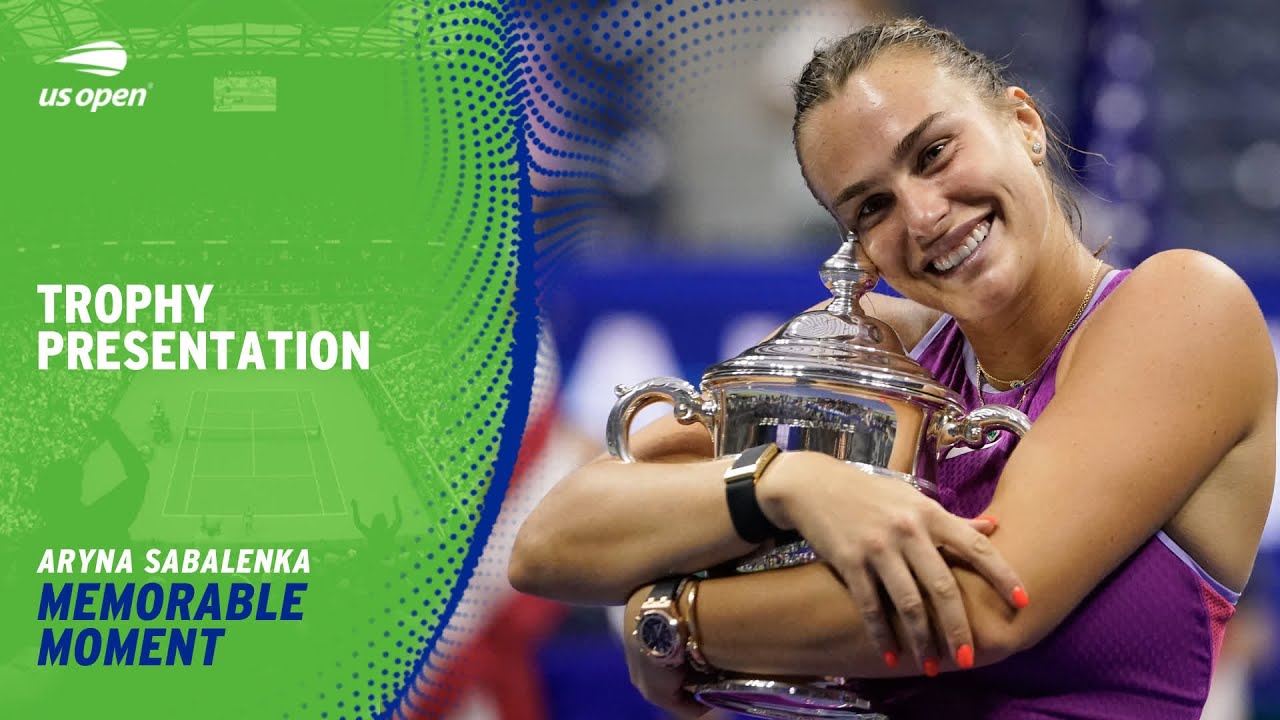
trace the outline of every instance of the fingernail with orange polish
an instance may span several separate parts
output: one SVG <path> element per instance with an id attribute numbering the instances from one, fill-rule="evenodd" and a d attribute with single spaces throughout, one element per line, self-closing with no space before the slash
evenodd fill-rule
<path id="1" fill-rule="evenodd" d="M 1017 586 L 1012 590 L 1012 598 L 1015 608 L 1022 609 L 1029 605 L 1029 599 L 1024 588 Z"/>
<path id="2" fill-rule="evenodd" d="M 923 661 L 923 669 L 926 676 L 931 678 L 936 677 L 939 673 L 939 664 L 937 660 L 933 658 L 929 658 Z"/>
<path id="3" fill-rule="evenodd" d="M 971 669 L 974 665 L 974 653 L 971 645 L 966 644 L 961 646 L 957 649 L 956 656 L 957 665 L 962 669 Z"/>
<path id="4" fill-rule="evenodd" d="M 883 660 L 888 668 L 893 669 L 897 667 L 899 661 L 896 653 L 892 651 L 886 651 L 883 656 Z"/>
<path id="5" fill-rule="evenodd" d="M 991 523 L 993 527 L 998 527 L 999 523 L 995 517 L 987 515 L 982 515 L 975 518 L 977 520 L 986 521 Z"/>

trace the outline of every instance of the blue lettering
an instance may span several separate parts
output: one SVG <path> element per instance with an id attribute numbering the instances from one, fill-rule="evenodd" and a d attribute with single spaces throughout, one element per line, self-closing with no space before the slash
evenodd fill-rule
<path id="1" fill-rule="evenodd" d="M 134 592 L 134 583 L 125 583 L 121 591 L 115 583 L 106 583 L 103 589 L 102 606 L 99 617 L 104 620 L 128 620 L 131 615 Z"/>
<path id="2" fill-rule="evenodd" d="M 95 664 L 102 649 L 102 639 L 100 631 L 96 628 L 90 627 L 81 630 L 77 637 L 75 645 L 75 658 L 77 663 L 82 666 Z"/>
<path id="3" fill-rule="evenodd" d="M 55 597 L 52 583 L 44 583 L 42 587 L 40 604 L 38 614 L 38 619 L 43 620 L 55 617 L 59 620 L 65 620 L 70 606 L 71 590 L 74 584 L 63 584 Z"/>
<path id="4" fill-rule="evenodd" d="M 181 630 L 174 627 L 170 634 L 170 643 L 166 663 L 173 666 L 176 654 L 181 656 L 184 665 L 191 665 L 196 635 L 196 629 Z"/>
<path id="5" fill-rule="evenodd" d="M 137 607 L 138 619 L 146 621 L 154 620 L 159 615 L 163 606 L 164 588 L 158 583 L 145 583 L 138 592 Z"/>
<path id="6" fill-rule="evenodd" d="M 203 660 L 203 664 L 207 666 L 212 665 L 217 638 L 225 636 L 225 629 L 221 628 L 208 628 L 201 630 L 201 635 L 206 638 L 207 642 L 206 649 Z"/>
<path id="7" fill-rule="evenodd" d="M 204 620 L 207 616 L 213 620 L 217 620 L 221 619 L 221 612 L 219 598 L 220 591 L 218 584 L 209 584 L 205 588 L 199 604 L 194 614 L 192 619 L 198 622 Z"/>
<path id="8" fill-rule="evenodd" d="M 55 643 L 53 629 L 44 627 L 39 654 L 38 665 L 44 665 L 52 663 L 59 665 L 66 665 L 71 644 L 71 628 L 64 628 Z"/>
<path id="9" fill-rule="evenodd" d="M 252 602 L 253 586 L 246 583 L 232 583 L 226 616 L 226 620 L 242 620 L 248 618 L 253 610 Z"/>
<path id="10" fill-rule="evenodd" d="M 101 587 L 101 583 L 80 583 L 77 587 L 77 594 L 75 607 L 72 616 L 72 620 L 95 620 L 96 616 L 91 607 L 95 599 L 93 596 Z"/>
<path id="11" fill-rule="evenodd" d="M 280 620 L 300 620 L 304 617 L 302 611 L 294 611 L 293 609 L 300 603 L 301 599 L 298 594 L 304 592 L 308 588 L 308 583 L 286 583 L 280 616 Z"/>
<path id="12" fill-rule="evenodd" d="M 159 648 L 160 641 L 159 639 L 166 631 L 162 628 L 148 628 L 143 631 L 143 639 L 140 658 L 138 664 L 145 666 L 156 666 L 161 664 L 160 659 L 152 654 Z"/>
<path id="13" fill-rule="evenodd" d="M 271 585 L 267 583 L 263 583 L 260 587 L 255 618 L 257 620 L 276 620 L 276 613 L 268 609 L 269 598 Z"/>
<path id="14" fill-rule="evenodd" d="M 171 621 L 175 619 L 175 614 L 180 614 L 183 620 L 190 620 L 190 610 L 189 606 L 194 596 L 194 586 L 188 583 L 173 583 L 170 588 L 169 601 L 166 613 L 166 619 Z"/>
<path id="15" fill-rule="evenodd" d="M 108 633 L 104 655 L 104 665 L 109 666 L 113 664 L 128 665 L 133 665 L 136 652 L 138 629 L 133 627 L 122 637 L 119 629 L 111 628 Z"/>

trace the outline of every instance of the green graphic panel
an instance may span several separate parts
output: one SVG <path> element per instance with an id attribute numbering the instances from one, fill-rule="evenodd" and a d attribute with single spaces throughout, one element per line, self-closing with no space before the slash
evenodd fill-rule
<path id="1" fill-rule="evenodd" d="M 368 717 L 386 712 L 411 680 L 415 661 L 444 619 L 493 483 L 500 436 L 525 421 L 507 414 L 514 322 L 518 199 L 515 124 L 507 108 L 502 16 L 486 3 L 277 2 L 101 2 L 19 2 L 0 6 L 0 110 L 6 193 L 0 220 L 0 333 L 6 348 L 0 364 L 0 716 Z M 67 572 L 38 572 L 42 559 L 77 550 Z M 270 567 L 238 566 L 241 551 L 271 551 Z M 181 572 L 187 549 L 198 563 L 220 572 Z M 112 550 L 108 569 L 80 552 Z M 132 614 L 101 617 L 116 600 Z M 249 334 L 259 338 L 262 352 L 245 354 Z M 215 333 L 229 332 L 221 363 Z M 248 619 L 228 619 L 241 606 L 253 608 Z M 142 333 L 134 355 L 124 337 Z"/>

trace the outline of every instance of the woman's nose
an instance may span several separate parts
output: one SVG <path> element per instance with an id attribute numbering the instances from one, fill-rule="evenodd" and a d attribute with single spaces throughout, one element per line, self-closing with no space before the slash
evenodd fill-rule
<path id="1" fill-rule="evenodd" d="M 905 223 L 910 239 L 922 247 L 926 247 L 945 233 L 945 219 L 948 213 L 949 203 L 937 190 L 926 183 L 916 183 L 905 189 L 899 204 L 904 214 Z"/>

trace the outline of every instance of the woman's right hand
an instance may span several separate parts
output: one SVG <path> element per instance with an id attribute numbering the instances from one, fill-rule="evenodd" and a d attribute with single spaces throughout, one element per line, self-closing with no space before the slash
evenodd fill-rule
<path id="1" fill-rule="evenodd" d="M 779 528 L 796 530 L 840 577 L 854 599 L 867 631 L 891 668 L 898 663 L 899 638 L 891 626 L 890 611 L 896 611 L 902 627 L 901 640 L 926 675 L 935 675 L 940 667 L 933 626 L 946 645 L 948 655 L 960 669 L 973 667 L 974 639 L 958 585 L 943 553 L 981 573 L 1015 610 L 1026 606 L 1027 598 L 1020 579 L 984 534 L 994 531 L 994 522 L 986 519 L 968 520 L 948 513 L 941 505 L 899 480 L 863 472 L 828 455 L 812 452 L 786 452 L 774 460 L 757 484 L 757 495 L 765 515 Z M 893 608 L 884 608 L 879 587 L 884 589 Z"/>

